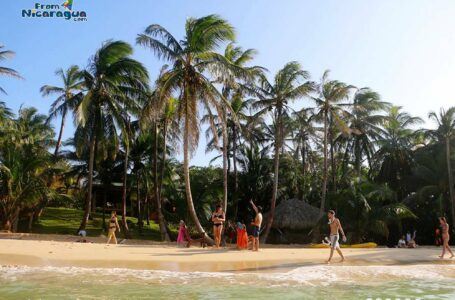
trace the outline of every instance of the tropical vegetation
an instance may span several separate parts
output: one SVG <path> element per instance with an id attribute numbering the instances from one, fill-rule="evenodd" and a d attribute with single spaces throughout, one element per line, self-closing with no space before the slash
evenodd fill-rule
<path id="1" fill-rule="evenodd" d="M 335 209 L 345 225 L 350 242 L 374 241 L 391 245 L 406 230 L 417 229 L 420 243 L 431 243 L 438 216 L 447 216 L 455 226 L 454 156 L 455 152 L 455 107 L 440 108 L 439 112 L 429 112 L 428 124 L 382 98 L 374 89 L 331 79 L 327 70 L 318 81 L 297 61 L 289 61 L 275 73 L 254 64 L 256 49 L 243 50 L 236 42 L 236 33 L 232 24 L 216 15 L 186 19 L 183 36 L 175 36 L 161 25 L 152 24 L 136 36 L 136 47 L 142 46 L 163 63 L 156 78 L 150 79 L 144 63 L 133 59 L 134 46 L 122 41 L 104 41 L 85 66 L 70 65 L 55 72 L 61 82 L 58 86 L 45 85 L 41 89 L 42 95 L 52 100 L 48 115 L 42 114 L 32 107 L 21 107 L 16 114 L 4 102 L 0 102 L 0 221 L 3 230 L 41 232 L 49 220 L 58 213 L 71 214 L 72 218 L 61 218 L 73 232 L 57 229 L 58 233 L 74 233 L 84 228 L 97 235 L 106 229 L 106 216 L 110 210 L 120 210 L 123 232 L 129 238 L 153 238 L 168 241 L 175 239 L 175 226 L 183 219 L 195 234 L 210 239 L 210 216 L 215 205 L 222 204 L 228 220 L 249 223 L 254 213 L 248 203 L 250 198 L 263 207 L 265 214 L 263 240 L 272 242 L 285 233 L 273 227 L 276 207 L 289 199 L 297 199 L 319 210 L 315 227 L 302 231 L 302 242 L 309 236 L 318 240 L 326 226 L 322 218 L 328 209 Z M 191 159 L 198 147 L 203 128 L 207 138 L 205 150 L 216 157 L 205 166 L 191 166 Z M 75 128 L 68 140 L 63 138 L 68 117 L 73 117 Z M 22 78 L 14 69 L 0 66 L 0 75 Z M 13 55 L 13 51 L 0 51 L 0 61 Z M 50 124 L 57 119 L 57 130 Z M 74 215 L 80 219 L 77 227 Z"/>

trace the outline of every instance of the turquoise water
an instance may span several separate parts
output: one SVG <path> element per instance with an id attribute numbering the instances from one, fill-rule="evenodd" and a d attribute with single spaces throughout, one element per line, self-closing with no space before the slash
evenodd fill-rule
<path id="1" fill-rule="evenodd" d="M 287 272 L 262 274 L 254 273 L 222 273 L 176 272 L 122 269 L 57 268 L 53 267 L 36 268 L 26 267 L 0 267 L 0 299 L 176 299 L 332 299 L 455 299 L 455 265 L 419 265 L 417 266 L 374 266 L 364 267 L 336 266 L 302 267 Z"/>

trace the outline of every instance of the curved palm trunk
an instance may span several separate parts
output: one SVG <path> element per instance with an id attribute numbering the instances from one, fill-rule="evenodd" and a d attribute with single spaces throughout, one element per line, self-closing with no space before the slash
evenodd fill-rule
<path id="1" fill-rule="evenodd" d="M 129 238 L 129 232 L 128 225 L 126 221 L 126 214 L 127 206 L 126 202 L 127 194 L 127 179 L 128 163 L 129 147 L 129 143 L 127 142 L 125 146 L 125 152 L 124 165 L 123 174 L 122 195 L 122 224 L 125 238 Z"/>
<path id="2" fill-rule="evenodd" d="M 454 227 L 452 228 L 455 228 L 455 198 L 454 186 L 452 170 L 451 164 L 450 153 L 451 148 L 450 145 L 450 138 L 446 138 L 446 160 L 448 173 L 449 193 L 450 198 L 451 202 L 452 222 Z"/>
<path id="3" fill-rule="evenodd" d="M 184 135 L 184 166 L 183 164 L 184 173 L 185 189 L 189 213 L 193 221 L 198 232 L 213 246 L 213 241 L 208 235 L 200 223 L 197 216 L 194 206 L 191 191 L 190 181 L 189 166 L 189 123 L 188 118 L 189 117 L 185 116 Z"/>
<path id="4" fill-rule="evenodd" d="M 161 203 L 160 191 L 158 181 L 158 169 L 157 165 L 158 155 L 158 135 L 157 124 L 155 121 L 154 126 L 155 143 L 154 148 L 154 161 L 153 165 L 154 173 L 154 192 L 156 203 L 156 207 L 158 215 L 161 238 L 164 241 L 169 242 L 170 238 L 167 230 L 164 216 L 162 212 Z"/>
<path id="5" fill-rule="evenodd" d="M 94 160 L 95 153 L 96 139 L 96 134 L 92 133 L 89 150 L 89 164 L 88 185 L 88 189 L 86 199 L 84 214 L 78 231 L 81 230 L 85 230 L 88 220 L 90 212 L 92 197 L 93 180 Z M 93 131 L 96 132 L 96 130 Z"/>
<path id="6" fill-rule="evenodd" d="M 274 216 L 276 204 L 277 196 L 279 169 L 280 154 L 282 146 L 282 140 L 283 138 L 282 133 L 281 114 L 281 110 L 278 110 L 277 131 L 276 129 L 275 147 L 274 152 L 275 150 L 274 165 L 274 176 L 272 196 L 271 202 L 271 206 L 266 226 L 265 231 L 261 239 L 261 243 L 266 243 L 272 227 L 273 223 Z"/>
<path id="7" fill-rule="evenodd" d="M 325 111 L 324 116 L 324 136 L 323 157 L 323 180 L 322 193 L 320 209 L 320 216 L 322 216 L 325 210 L 325 204 L 327 188 L 327 172 L 328 166 L 327 162 L 328 160 L 327 158 L 328 154 L 327 147 L 328 149 L 327 137 L 328 133 L 327 132 L 327 114 Z"/>
<path id="8" fill-rule="evenodd" d="M 65 121 L 67 113 L 67 109 L 64 109 L 63 113 L 62 114 L 62 118 L 59 133 L 55 149 L 54 154 L 55 157 L 57 157 L 59 152 L 59 149 L 61 145 L 62 137 L 65 125 Z"/>

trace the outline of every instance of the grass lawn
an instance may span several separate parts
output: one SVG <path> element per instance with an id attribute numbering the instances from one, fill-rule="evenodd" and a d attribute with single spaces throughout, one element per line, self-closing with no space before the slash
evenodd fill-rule
<path id="1" fill-rule="evenodd" d="M 44 211 L 41 217 L 37 222 L 33 224 L 32 233 L 51 234 L 68 234 L 75 235 L 80 224 L 84 212 L 81 210 L 65 208 L 57 208 L 47 207 Z M 132 239 L 157 240 L 160 240 L 159 225 L 152 221 L 150 221 L 150 225 L 145 224 L 141 232 L 137 226 L 137 218 L 131 217 L 126 218 L 131 221 L 130 232 Z M 103 234 L 102 223 L 102 213 L 94 213 L 92 215 L 93 219 L 88 221 L 86 229 L 88 236 L 99 236 Z M 106 222 L 108 222 L 110 215 L 106 213 Z M 171 227 L 172 232 L 177 229 Z M 119 223 L 121 223 L 121 217 L 119 217 Z M 122 232 L 118 236 L 123 237 Z"/>

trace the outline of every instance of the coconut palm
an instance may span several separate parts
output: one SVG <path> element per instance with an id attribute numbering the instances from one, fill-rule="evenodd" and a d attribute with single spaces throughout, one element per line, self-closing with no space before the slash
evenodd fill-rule
<path id="1" fill-rule="evenodd" d="M 424 122 L 420 118 L 412 116 L 405 112 L 401 112 L 401 107 L 397 106 L 391 106 L 388 110 L 380 131 L 380 136 L 376 143 L 379 147 L 373 158 L 373 163 L 370 172 L 377 182 L 388 183 L 390 187 L 398 193 L 398 199 L 402 200 L 406 195 L 405 187 L 403 183 L 406 177 L 410 175 L 413 164 L 413 137 L 415 134 L 413 127 Z M 373 173 L 377 169 L 377 174 Z"/>
<path id="2" fill-rule="evenodd" d="M 236 113 L 241 111 L 242 106 L 239 100 L 247 91 L 245 84 L 243 84 L 246 79 L 248 85 L 251 82 L 253 78 L 262 72 L 263 69 L 259 67 L 246 67 L 245 65 L 253 59 L 257 52 L 255 49 L 248 49 L 244 51 L 241 47 L 235 46 L 233 42 L 226 46 L 224 53 L 224 56 L 227 62 L 239 69 L 242 69 L 246 72 L 232 73 L 233 72 L 227 73 L 228 76 L 219 77 L 219 82 L 222 83 L 222 91 L 223 95 L 230 103 L 232 108 L 229 112 L 225 110 L 223 118 L 226 123 L 225 129 L 222 127 L 222 137 L 223 175 L 224 191 L 223 196 L 224 210 L 227 211 L 228 172 L 229 156 L 228 158 L 229 144 L 229 135 L 228 130 L 232 128 L 233 134 L 233 143 L 235 144 L 237 129 L 238 125 Z M 233 149 L 234 181 L 234 206 L 236 206 L 238 185 L 237 178 L 237 164 L 235 156 L 236 150 Z M 237 111 L 234 110 L 233 104 L 237 105 Z M 241 76 L 233 76 L 236 74 Z"/>
<path id="3" fill-rule="evenodd" d="M 307 183 L 306 184 L 306 180 L 308 168 L 311 150 L 313 145 L 317 144 L 316 135 L 316 129 L 314 125 L 314 118 L 313 109 L 304 108 L 299 111 L 292 113 L 292 124 L 293 134 L 292 140 L 295 144 L 295 148 L 296 158 L 300 155 L 302 166 L 302 188 L 303 194 L 298 198 L 303 198 Z"/>
<path id="4" fill-rule="evenodd" d="M 19 213 L 26 208 L 30 209 L 36 205 L 42 197 L 52 198 L 52 192 L 47 183 L 49 178 L 58 171 L 52 162 L 50 154 L 48 151 L 49 146 L 53 144 L 52 139 L 54 133 L 51 127 L 46 124 L 46 116 L 37 113 L 36 108 L 21 108 L 18 117 L 14 119 L 6 126 L 0 129 L 1 142 L 0 148 L 0 218 L 2 221 L 2 227 L 6 230 L 16 230 Z"/>
<path id="5" fill-rule="evenodd" d="M 144 33 L 137 36 L 137 43 L 151 49 L 158 57 L 168 61 L 173 65 L 160 77 L 161 95 L 170 95 L 178 92 L 179 98 L 177 114 L 183 121 L 183 144 L 185 189 L 188 207 L 191 216 L 199 233 L 208 237 L 200 223 L 195 210 L 192 198 L 189 171 L 190 156 L 196 148 L 199 140 L 199 127 L 198 112 L 200 103 L 209 112 L 214 108 L 221 117 L 223 105 L 230 106 L 211 80 L 207 78 L 207 74 L 212 74 L 216 77 L 221 73 L 233 72 L 233 69 L 223 56 L 213 51 L 223 42 L 233 40 L 235 36 L 233 27 L 226 21 L 215 15 L 211 15 L 197 19 L 191 18 L 187 19 L 185 27 L 185 37 L 180 42 L 162 26 L 154 24 L 147 27 Z"/>
<path id="6" fill-rule="evenodd" d="M 62 69 L 58 69 L 55 73 L 60 79 L 62 82 L 62 87 L 47 85 L 42 86 L 40 90 L 43 96 L 56 95 L 57 99 L 51 104 L 48 121 L 49 121 L 61 115 L 61 122 L 57 142 L 53 156 L 57 156 L 61 145 L 65 122 L 68 111 L 73 111 L 77 106 L 77 101 L 81 99 L 74 96 L 80 92 L 82 88 L 81 74 L 78 66 L 72 65 L 65 71 Z"/>
<path id="7" fill-rule="evenodd" d="M 346 153 L 345 158 L 352 158 L 355 172 L 355 173 L 358 178 L 361 174 L 361 166 L 365 156 L 369 166 L 371 166 L 371 160 L 375 150 L 374 147 L 374 141 L 378 139 L 380 134 L 380 126 L 384 120 L 384 116 L 381 113 L 390 106 L 390 104 L 381 100 L 380 95 L 368 88 L 362 88 L 357 90 L 353 98 L 353 102 L 348 113 L 349 126 L 351 135 L 347 139 Z M 347 163 L 347 159 L 345 159 L 345 164 Z"/>
<path id="8" fill-rule="evenodd" d="M 269 217 L 267 221 L 265 231 L 262 239 L 266 241 L 272 226 L 277 197 L 280 154 L 285 137 L 283 120 L 285 116 L 288 116 L 290 111 L 289 102 L 308 96 L 314 87 L 313 83 L 308 81 L 309 73 L 303 70 L 300 64 L 296 62 L 289 62 L 280 70 L 276 74 L 273 83 L 269 82 L 265 76 L 260 76 L 259 83 L 259 87 L 260 99 L 253 104 L 253 106 L 260 109 L 259 115 L 264 114 L 270 111 L 275 125 L 273 134 L 274 138 L 274 170 L 273 187 Z"/>
<path id="9" fill-rule="evenodd" d="M 431 120 L 435 121 L 437 125 L 437 129 L 431 130 L 428 131 L 429 135 L 431 136 L 441 143 L 445 143 L 446 164 L 448 177 L 449 193 L 450 201 L 452 208 L 451 212 L 452 214 L 452 221 L 455 226 L 455 196 L 453 174 L 451 159 L 451 143 L 455 135 L 455 107 L 451 107 L 446 110 L 441 107 L 439 114 L 437 114 L 434 112 L 430 112 L 428 116 Z"/>
<path id="10" fill-rule="evenodd" d="M 178 130 L 179 126 L 176 113 L 178 100 L 173 97 L 165 97 L 166 94 L 161 95 L 160 86 L 160 82 L 158 79 L 155 91 L 148 96 L 141 115 L 142 126 L 145 132 L 150 130 L 147 128 L 152 128 L 152 135 L 150 138 L 152 145 L 151 149 L 152 151 L 151 157 L 153 173 L 153 183 L 154 197 L 159 224 L 162 241 L 170 241 L 170 237 L 168 232 L 165 218 L 162 209 L 162 187 L 166 162 L 167 146 L 169 132 L 173 133 L 170 138 L 174 143 Z M 158 170 L 159 151 L 161 151 L 161 156 L 160 173 Z M 166 72 L 168 66 L 164 66 L 161 70 L 160 77 Z"/>
<path id="11" fill-rule="evenodd" d="M 0 75 L 5 76 L 9 76 L 14 77 L 19 79 L 23 79 L 22 78 L 17 71 L 11 68 L 4 67 L 0 66 Z M 6 46 L 0 44 L 0 61 L 10 58 L 14 57 L 15 54 L 16 53 L 10 50 L 4 50 L 2 49 Z M 6 91 L 2 88 L 0 86 L 0 92 L 5 93 L 6 95 Z"/>
<path id="12" fill-rule="evenodd" d="M 82 73 L 84 82 L 85 92 L 77 108 L 77 121 L 79 125 L 76 134 L 79 131 L 81 137 L 80 141 L 89 146 L 89 164 L 88 185 L 84 216 L 79 229 L 85 228 L 89 214 L 91 202 L 94 170 L 95 151 L 100 150 L 98 146 L 104 141 L 108 141 L 112 148 L 117 149 L 119 144 L 117 130 L 126 132 L 127 126 L 127 114 L 137 115 L 140 110 L 140 101 L 148 89 L 148 73 L 143 65 L 130 57 L 134 51 L 130 45 L 122 41 L 108 41 L 100 48 L 92 58 L 88 66 Z"/>
<path id="13" fill-rule="evenodd" d="M 320 211 L 321 215 L 324 214 L 327 189 L 328 173 L 328 143 L 330 142 L 332 165 L 332 183 L 334 188 L 336 188 L 335 175 L 336 174 L 334 156 L 334 144 L 333 146 L 335 126 L 345 132 L 349 131 L 342 115 L 344 112 L 341 106 L 338 104 L 349 97 L 350 91 L 352 87 L 342 82 L 335 80 L 329 80 L 329 70 L 326 70 L 323 75 L 321 80 L 317 87 L 318 97 L 313 98 L 317 106 L 317 110 L 316 114 L 322 119 L 323 124 L 323 155 L 324 159 L 323 166 L 323 179 L 322 194 L 320 206 Z"/>

